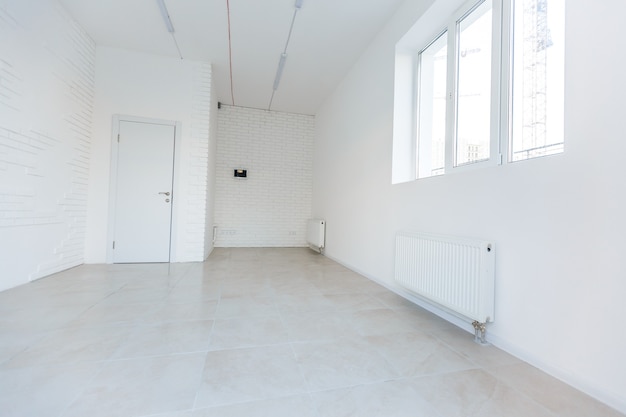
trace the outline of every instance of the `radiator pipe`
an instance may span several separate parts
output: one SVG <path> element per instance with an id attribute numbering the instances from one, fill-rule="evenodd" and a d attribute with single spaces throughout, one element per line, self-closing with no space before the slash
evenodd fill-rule
<path id="1" fill-rule="evenodd" d="M 480 344 L 483 345 L 487 345 L 488 343 L 486 340 L 486 323 L 481 323 L 477 321 L 473 321 L 472 326 L 474 327 L 475 333 L 475 342 Z"/>

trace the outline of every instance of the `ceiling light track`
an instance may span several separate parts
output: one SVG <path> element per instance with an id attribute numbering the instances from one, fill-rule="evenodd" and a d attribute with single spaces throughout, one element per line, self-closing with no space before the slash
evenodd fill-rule
<path id="1" fill-rule="evenodd" d="M 229 0 L 226 0 L 227 12 L 227 16 L 228 42 L 229 64 L 230 88 L 232 105 L 235 105 L 234 93 L 233 78 L 233 71 L 232 48 L 231 32 L 230 11 L 230 7 Z"/>
<path id="2" fill-rule="evenodd" d="M 286 61 L 287 55 L 286 53 L 282 53 L 280 59 L 276 75 L 273 86 L 273 90 L 277 90 L 284 68 Z"/>
<path id="3" fill-rule="evenodd" d="M 181 51 L 177 41 L 175 37 L 175 30 L 170 17 L 169 13 L 165 4 L 165 0 L 156 0 L 168 31 L 171 35 L 177 50 L 179 56 L 182 61 L 183 57 Z"/>
<path id="4" fill-rule="evenodd" d="M 175 32 L 169 13 L 165 4 L 164 0 L 157 0 L 157 2 L 164 20 L 165 24 L 167 28 L 170 33 L 174 33 Z"/>
<path id="5" fill-rule="evenodd" d="M 275 78 L 274 80 L 272 94 L 268 106 L 268 110 L 270 110 L 272 105 L 275 93 L 278 89 L 285 65 L 287 57 L 287 51 L 291 38 L 297 14 L 301 10 L 304 0 L 295 0 L 295 9 L 292 18 L 289 31 L 287 37 L 284 48 L 283 52 L 281 54 L 278 65 Z"/>

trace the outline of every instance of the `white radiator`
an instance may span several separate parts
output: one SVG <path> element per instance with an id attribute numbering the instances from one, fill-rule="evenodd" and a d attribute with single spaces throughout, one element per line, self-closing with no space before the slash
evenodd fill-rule
<path id="1" fill-rule="evenodd" d="M 395 272 L 395 280 L 406 289 L 458 316 L 474 321 L 474 327 L 481 323 L 484 340 L 484 323 L 494 321 L 495 250 L 494 244 L 488 241 L 428 234 L 399 232 L 396 237 Z"/>
<path id="2" fill-rule="evenodd" d="M 321 253 L 325 245 L 325 221 L 322 219 L 310 219 L 307 223 L 307 242 L 311 248 Z"/>

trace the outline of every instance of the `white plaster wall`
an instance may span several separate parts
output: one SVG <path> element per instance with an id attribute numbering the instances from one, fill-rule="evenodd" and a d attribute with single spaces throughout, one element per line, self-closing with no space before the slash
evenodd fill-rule
<path id="1" fill-rule="evenodd" d="M 88 35 L 76 24 L 55 0 L 34 0 L 27 2 L 16 0 L 0 0 L 0 291 L 83 263 L 88 174 L 89 170 L 93 105 L 95 45 Z"/>
<path id="2" fill-rule="evenodd" d="M 624 330 L 626 282 L 626 180 L 623 99 L 626 95 L 624 77 L 626 38 L 615 32 L 626 13 L 626 3 L 618 0 L 591 3 L 580 0 L 568 0 L 566 15 L 566 53 L 565 154 L 391 186 L 394 54 L 394 45 L 424 11 L 425 5 L 420 0 L 407 0 L 316 116 L 316 131 L 313 216 L 327 218 L 326 255 L 393 288 L 394 234 L 400 230 L 415 230 L 494 239 L 497 245 L 496 322 L 488 327 L 490 341 L 626 413 L 626 334 Z"/>
<path id="3" fill-rule="evenodd" d="M 223 105 L 218 112 L 218 133 L 216 179 L 216 212 L 217 236 L 216 247 L 296 247 L 306 246 L 306 220 L 311 217 L 313 145 L 315 120 L 313 116 L 236 107 Z M 234 178 L 233 171 L 240 168 L 247 170 L 248 178 Z"/>
<path id="4" fill-rule="evenodd" d="M 113 114 L 177 121 L 182 122 L 181 151 L 174 179 L 178 192 L 175 198 L 176 228 L 173 232 L 172 262 L 201 261 L 205 258 L 205 232 L 207 200 L 210 179 L 208 169 L 215 155 L 211 153 L 210 133 L 211 107 L 211 66 L 207 63 L 165 57 L 106 47 L 98 47 L 96 51 L 96 94 L 95 99 L 93 155 L 89 188 L 88 216 L 85 259 L 86 263 L 103 263 L 106 259 L 107 239 L 112 120 Z"/>
<path id="5" fill-rule="evenodd" d="M 217 113 L 217 108 L 218 104 L 216 90 L 214 84 L 213 78 L 211 83 L 210 108 L 210 118 L 209 125 L 210 129 L 209 136 L 208 161 L 207 168 L 205 224 L 204 243 L 204 259 L 208 258 L 214 247 L 214 234 L 213 230 L 215 215 L 216 181 L 215 177 L 217 152 L 217 128 L 218 124 Z"/>

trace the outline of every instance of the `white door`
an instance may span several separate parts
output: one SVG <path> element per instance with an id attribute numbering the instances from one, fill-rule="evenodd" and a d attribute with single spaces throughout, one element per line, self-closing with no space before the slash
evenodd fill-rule
<path id="1" fill-rule="evenodd" d="M 175 133 L 175 126 L 169 125 L 119 120 L 119 127 L 117 163 L 113 257 L 113 263 L 170 262 L 170 249 Z"/>

